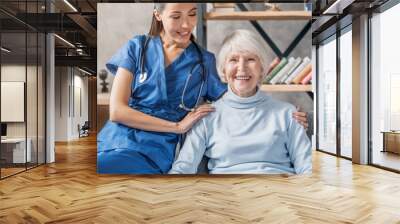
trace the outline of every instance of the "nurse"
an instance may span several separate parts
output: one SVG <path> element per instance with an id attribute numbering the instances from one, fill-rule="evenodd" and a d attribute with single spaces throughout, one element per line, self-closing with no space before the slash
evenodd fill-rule
<path id="1" fill-rule="evenodd" d="M 211 101 L 217 100 L 227 89 L 226 85 L 220 81 L 216 68 L 215 55 L 199 47 L 194 41 L 192 31 L 197 23 L 196 12 L 197 8 L 195 3 L 156 3 L 149 35 L 138 35 L 127 42 L 110 60 L 106 65 L 107 69 L 115 76 L 110 97 L 110 119 L 98 135 L 98 146 L 97 169 L 98 173 L 120 174 L 160 174 L 167 173 L 173 162 L 176 147 L 181 138 L 181 134 L 185 133 L 199 120 L 215 109 L 208 104 L 198 105 L 202 100 Z M 299 120 L 304 120 L 304 115 L 300 114 Z"/>
<path id="2" fill-rule="evenodd" d="M 196 107 L 201 99 L 215 102 L 226 90 L 225 84 L 221 83 L 217 74 L 214 55 L 197 46 L 193 40 L 192 31 L 197 22 L 196 15 L 196 3 L 179 4 L 169 3 L 167 4 L 156 4 L 149 35 L 142 35 L 134 37 L 113 56 L 106 66 L 115 76 L 110 98 L 110 119 L 98 136 L 98 173 L 108 173 L 159 174 L 166 173 L 170 168 L 173 161 L 176 146 L 180 139 L 180 134 L 184 133 L 190 129 L 196 122 L 214 109 L 207 104 Z"/>

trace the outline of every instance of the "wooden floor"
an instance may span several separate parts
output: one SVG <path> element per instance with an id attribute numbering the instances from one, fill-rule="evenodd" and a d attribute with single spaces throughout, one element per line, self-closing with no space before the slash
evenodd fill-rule
<path id="1" fill-rule="evenodd" d="M 158 176 L 96 175 L 96 143 L 94 137 L 67 144 L 57 144 L 56 163 L 39 167 L 0 181 L 0 223 L 173 223 L 317 223 L 400 223 L 400 175 L 369 166 L 352 165 L 350 161 L 341 159 L 318 152 L 313 156 L 314 173 L 309 176 L 254 175 L 214 176 Z"/>
<path id="2" fill-rule="evenodd" d="M 0 168 L 1 170 L 1 176 L 2 178 L 5 177 L 21 172 L 26 170 L 25 166 L 24 168 Z"/>
<path id="3" fill-rule="evenodd" d="M 37 164 L 27 164 L 27 166 L 26 168 L 24 164 L 20 165 L 17 166 L 19 167 L 14 167 L 0 168 L 1 174 L 1 178 L 3 178 L 19 173 L 27 170 L 28 169 L 36 168 Z"/>

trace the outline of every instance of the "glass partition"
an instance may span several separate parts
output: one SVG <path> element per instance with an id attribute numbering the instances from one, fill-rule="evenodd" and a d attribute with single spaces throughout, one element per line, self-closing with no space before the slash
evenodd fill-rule
<path id="1" fill-rule="evenodd" d="M 371 53 L 372 66 L 371 81 L 371 112 L 370 110 L 372 124 L 371 127 L 372 147 L 371 162 L 376 165 L 400 171 L 400 102 L 399 98 L 400 94 L 400 64 L 398 60 L 398 56 L 400 51 L 400 45 L 398 41 L 400 38 L 400 33 L 393 27 L 397 27 L 400 20 L 400 3 L 382 13 L 374 15 L 371 19 L 372 46 Z"/>
<path id="2" fill-rule="evenodd" d="M 46 81 L 45 77 L 46 54 L 45 47 L 46 43 L 45 34 L 39 32 L 38 37 L 38 62 L 37 69 L 38 67 L 37 84 L 37 103 L 38 101 L 37 110 L 37 132 L 38 130 L 37 137 L 37 161 L 39 165 L 45 163 L 46 155 L 45 146 L 45 100 L 46 86 L 45 81 Z"/>
<path id="3" fill-rule="evenodd" d="M 7 14 L 0 12 L 0 35 L 1 55 L 0 60 L 1 72 L 0 78 L 1 84 L 0 88 L 1 92 L 0 106 L 1 116 L 0 172 L 0 178 L 6 177 L 36 166 L 45 162 L 45 66 L 46 55 L 45 48 L 46 41 L 44 34 L 34 28 L 29 26 Z M 43 6 L 45 1 L 31 1 L 33 2 L 20 1 L 16 9 L 16 13 L 40 13 L 44 12 Z M 8 2 L 1 2 L 0 6 L 7 4 L 15 4 Z M 8 23 L 2 23 L 4 19 Z"/>
<path id="4" fill-rule="evenodd" d="M 25 107 L 26 99 L 27 51 L 26 45 L 27 37 L 25 32 L 20 32 L 16 33 L 1 33 L 1 44 L 2 48 L 1 53 L 1 104 L 0 108 L 1 112 L 2 136 L 1 143 L 1 175 L 4 177 L 20 172 L 26 169 L 26 162 L 30 162 L 31 152 L 26 150 L 27 143 L 26 140 L 26 112 Z"/>
<path id="5" fill-rule="evenodd" d="M 352 38 L 351 25 L 348 31 L 344 33 L 340 36 L 340 145 L 340 154 L 345 157 L 352 158 Z"/>
<path id="6" fill-rule="evenodd" d="M 318 124 L 318 131 L 317 135 L 318 147 L 319 150 L 336 154 L 336 40 L 333 36 L 330 41 L 320 45 L 318 49 L 318 91 Z"/>
<path id="7" fill-rule="evenodd" d="M 27 108 L 26 106 L 27 114 L 27 151 L 30 151 L 30 158 L 27 164 L 28 168 L 32 167 L 37 165 L 37 161 L 38 153 L 37 154 L 38 147 L 37 140 L 37 136 L 38 118 L 37 120 L 38 112 L 37 102 L 38 94 L 37 82 L 38 76 L 38 47 L 37 49 L 38 41 L 38 34 L 35 32 L 28 32 L 27 35 L 27 53 L 28 51 L 27 60 L 27 89 L 26 100 Z"/>

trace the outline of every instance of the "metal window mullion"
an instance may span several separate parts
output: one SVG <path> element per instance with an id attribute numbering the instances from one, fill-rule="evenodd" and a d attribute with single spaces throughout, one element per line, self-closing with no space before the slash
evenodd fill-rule
<path id="1" fill-rule="evenodd" d="M 48 76 L 47 59 L 47 47 L 48 41 L 47 39 L 49 34 L 46 32 L 45 31 L 44 38 L 44 57 L 43 55 L 44 61 L 44 69 L 41 70 L 43 71 L 44 70 L 44 78 L 41 79 L 44 80 L 44 137 L 43 135 L 44 141 L 44 163 L 47 163 L 47 123 L 47 91 L 47 80 Z M 45 9 L 47 13 L 47 3 Z M 43 77 L 43 73 L 42 72 L 42 77 Z"/>
<path id="2" fill-rule="evenodd" d="M 71 87 L 72 83 L 71 78 L 71 72 L 70 67 L 65 67 L 67 68 L 68 80 L 68 115 L 69 113 L 68 118 L 72 117 L 71 116 Z"/>
<path id="3" fill-rule="evenodd" d="M 319 65 L 318 67 L 319 61 L 319 44 L 316 44 L 316 50 L 315 59 L 316 61 L 315 66 L 316 64 L 315 73 L 316 73 L 314 83 L 315 81 L 315 117 L 316 115 L 315 121 L 316 125 L 315 134 L 315 146 L 317 151 L 319 148 L 319 107 L 319 96 L 318 91 L 319 81 L 318 77 L 319 73 Z"/>
<path id="4" fill-rule="evenodd" d="M 337 26 L 336 37 L 336 152 L 337 156 L 341 157 L 341 118 L 340 109 L 341 109 L 340 105 L 341 101 L 340 87 L 341 73 L 341 65 L 340 60 L 341 62 L 340 56 L 341 52 L 340 51 L 340 38 L 341 34 L 339 26 Z"/>
<path id="5" fill-rule="evenodd" d="M 368 110 L 367 115 L 368 122 L 367 126 L 368 138 L 367 136 L 368 143 L 368 147 L 367 164 L 373 164 L 372 141 L 372 95 L 371 97 L 372 91 L 372 65 L 371 61 L 372 53 L 372 22 L 371 24 L 372 16 L 372 12 L 368 12 L 367 29 L 367 44 L 368 48 L 367 59 L 367 67 L 368 65 L 367 74 L 368 91 L 367 100 L 367 106 Z"/>
<path id="6" fill-rule="evenodd" d="M 72 83 L 72 89 L 71 87 L 72 99 L 71 97 L 72 101 L 72 114 L 74 119 L 75 117 L 75 90 L 74 92 L 75 88 L 75 74 L 74 67 L 71 67 L 72 74 L 71 75 L 72 81 L 71 79 Z"/>
<path id="7" fill-rule="evenodd" d="M 1 79 L 2 75 L 1 71 L 2 63 L 2 55 L 0 51 L 0 124 L 2 124 L 1 119 L 1 109 L 2 111 L 1 104 Z M 1 172 L 2 168 L 1 155 L 2 147 L 1 145 L 3 144 L 0 144 L 0 179 L 2 179 L 2 174 Z M 2 23 L 0 23 L 0 48 L 2 45 L 2 31 L 1 33 L 2 27 Z"/>
<path id="8" fill-rule="evenodd" d="M 28 77 L 27 79 L 28 67 L 28 27 L 26 23 L 25 28 L 25 76 L 24 95 L 24 111 L 25 131 L 25 170 L 27 170 L 27 145 L 28 147 L 27 140 L 27 127 L 28 123 L 27 116 L 27 85 Z M 27 0 L 25 0 L 25 22 L 27 19 Z"/>
<path id="9" fill-rule="evenodd" d="M 44 35 L 44 69 L 42 69 L 42 76 L 43 78 L 43 70 L 44 72 L 44 79 L 42 78 L 42 83 L 43 81 L 44 80 L 44 112 L 44 136 L 43 135 L 44 140 L 44 163 L 47 163 L 47 73 L 48 75 L 47 68 L 47 46 L 48 40 L 47 42 L 48 35 L 47 31 Z M 47 4 L 45 10 L 47 11 Z"/>
<path id="10" fill-rule="evenodd" d="M 39 164 L 39 108 L 39 87 L 38 83 L 39 71 L 38 66 L 39 68 L 39 34 L 40 33 L 36 32 L 36 55 L 37 59 L 36 64 L 36 166 L 40 165 Z M 36 3 L 36 13 L 39 13 L 39 9 L 38 4 L 39 6 L 39 1 L 37 0 Z"/>

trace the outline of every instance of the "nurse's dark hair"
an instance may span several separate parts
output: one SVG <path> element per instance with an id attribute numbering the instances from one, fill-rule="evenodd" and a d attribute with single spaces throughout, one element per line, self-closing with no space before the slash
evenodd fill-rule
<path id="1" fill-rule="evenodd" d="M 150 36 L 159 36 L 162 30 L 163 30 L 163 26 L 162 21 L 158 21 L 153 13 L 151 25 L 149 33 Z M 158 11 L 160 14 L 164 10 L 167 3 L 154 3 L 154 10 Z M 192 33 L 190 38 L 193 42 L 195 39 Z"/>

